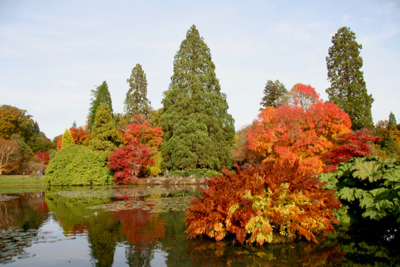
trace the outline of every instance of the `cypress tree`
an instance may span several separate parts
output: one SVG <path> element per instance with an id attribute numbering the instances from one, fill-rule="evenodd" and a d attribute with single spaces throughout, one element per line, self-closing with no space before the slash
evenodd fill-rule
<path id="1" fill-rule="evenodd" d="M 100 86 L 96 87 L 96 89 L 91 91 L 92 96 L 89 110 L 88 125 L 89 130 L 92 131 L 92 128 L 95 120 L 97 108 L 101 105 L 99 104 L 105 103 L 108 107 L 112 114 L 113 110 L 111 96 L 106 81 L 104 81 Z"/>
<path id="2" fill-rule="evenodd" d="M 332 86 L 326 90 L 329 97 L 329 101 L 334 103 L 347 113 L 353 122 L 352 129 L 357 130 L 364 128 L 373 128 L 373 122 L 371 112 L 371 107 L 374 100 L 371 95 L 368 95 L 362 71 L 363 61 L 360 56 L 360 52 L 362 45 L 357 43 L 355 33 L 351 31 L 349 27 L 341 27 L 338 31 L 332 38 L 333 45 L 329 48 L 329 56 L 326 57 L 328 72 L 328 79 Z"/>
<path id="3" fill-rule="evenodd" d="M 390 131 L 391 130 L 395 129 L 395 128 L 397 124 L 397 122 L 394 114 L 391 112 L 389 116 L 388 130 Z"/>
<path id="4" fill-rule="evenodd" d="M 260 104 L 262 109 L 269 106 L 273 106 L 275 108 L 279 106 L 281 98 L 287 93 L 287 90 L 283 84 L 277 80 L 274 83 L 272 80 L 268 80 L 265 87 L 264 92 L 263 90 L 264 96 Z"/>
<path id="5" fill-rule="evenodd" d="M 94 150 L 99 152 L 106 159 L 113 154 L 113 149 L 117 148 L 122 142 L 122 138 L 121 137 L 116 130 L 115 123 L 110 110 L 108 106 L 104 103 L 101 103 L 97 110 L 95 119 L 92 130 L 91 137 L 89 144 Z"/>
<path id="6" fill-rule="evenodd" d="M 65 131 L 63 135 L 62 140 L 61 150 L 68 146 L 69 145 L 74 144 L 74 141 L 69 130 L 70 129 L 65 129 Z"/>
<path id="7" fill-rule="evenodd" d="M 165 143 L 161 149 L 165 167 L 169 169 L 204 168 L 219 170 L 224 166 L 230 167 L 232 163 L 231 152 L 235 132 L 232 117 L 228 112 L 228 106 L 225 94 L 221 93 L 219 82 L 215 73 L 215 66 L 211 58 L 210 50 L 194 25 L 187 31 L 186 38 L 182 42 L 174 60 L 174 70 L 170 85 L 163 100 L 163 111 L 159 123 L 163 127 Z"/>
<path id="8" fill-rule="evenodd" d="M 147 82 L 146 75 L 143 70 L 141 65 L 137 64 L 132 70 L 132 73 L 130 77 L 127 81 L 130 87 L 126 95 L 126 98 L 124 102 L 124 110 L 129 119 L 138 114 L 143 114 L 147 116 L 150 111 L 150 102 L 147 98 Z"/>

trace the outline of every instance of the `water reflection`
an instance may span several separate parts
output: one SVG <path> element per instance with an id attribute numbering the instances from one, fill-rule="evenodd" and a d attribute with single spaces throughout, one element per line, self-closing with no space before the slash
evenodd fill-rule
<path id="1" fill-rule="evenodd" d="M 370 229 L 354 228 L 338 228 L 337 233 L 332 233 L 319 245 L 307 242 L 284 244 L 268 245 L 261 247 L 233 245 L 231 241 L 223 242 L 215 242 L 208 239 L 186 240 L 183 208 L 194 191 L 190 188 L 108 188 L 53 188 L 43 192 L 1 195 L 0 212 L 0 263 L 7 263 L 11 265 L 49 266 L 93 265 L 98 266 L 239 266 L 327 266 L 331 265 L 338 266 L 357 265 L 361 266 L 382 265 L 395 265 L 400 262 L 397 229 L 382 230 L 372 233 Z"/>

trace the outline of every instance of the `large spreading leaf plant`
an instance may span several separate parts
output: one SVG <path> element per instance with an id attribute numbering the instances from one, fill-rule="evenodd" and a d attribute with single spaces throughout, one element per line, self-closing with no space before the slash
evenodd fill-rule
<path id="1" fill-rule="evenodd" d="M 388 159 L 384 160 L 374 157 L 366 158 L 353 158 L 345 162 L 339 164 L 335 172 L 331 173 L 320 174 L 319 177 L 322 182 L 327 182 L 326 189 L 336 189 L 336 195 L 342 202 L 345 206 L 337 214 L 338 219 L 343 222 L 359 222 L 365 220 L 377 220 L 396 221 L 400 224 L 400 161 L 393 159 Z"/>

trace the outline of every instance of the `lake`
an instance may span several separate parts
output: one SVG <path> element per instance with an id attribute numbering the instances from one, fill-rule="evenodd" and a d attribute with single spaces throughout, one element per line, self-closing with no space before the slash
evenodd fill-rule
<path id="1" fill-rule="evenodd" d="M 48 188 L 44 191 L 26 189 L 23 193 L 19 187 L 14 194 L 11 189 L 7 189 L 7 193 L 0 194 L 0 263 L 9 266 L 234 266 L 344 266 L 352 265 L 363 266 L 393 266 L 400 264 L 399 241 L 394 239 L 397 229 L 377 229 L 373 231 L 355 227 L 337 227 L 337 231 L 328 235 L 319 245 L 304 241 L 285 244 L 265 245 L 261 247 L 238 245 L 234 245 L 232 241 L 218 242 L 207 239 L 187 240 L 184 212 L 194 194 L 200 194 L 193 186 L 155 186 L 151 187 L 137 186 L 135 187 L 98 187 L 92 188 L 80 187 Z"/>

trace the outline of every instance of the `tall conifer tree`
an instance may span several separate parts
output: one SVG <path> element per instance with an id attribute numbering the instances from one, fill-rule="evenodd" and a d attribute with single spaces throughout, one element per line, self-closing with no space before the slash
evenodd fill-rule
<path id="1" fill-rule="evenodd" d="M 65 129 L 65 131 L 62 137 L 62 142 L 61 149 L 63 149 L 68 146 L 72 144 L 74 144 L 74 142 L 70 132 L 69 129 Z"/>
<path id="2" fill-rule="evenodd" d="M 113 154 L 113 149 L 117 148 L 122 142 L 122 138 L 121 137 L 116 130 L 115 122 L 110 111 L 108 107 L 104 102 L 98 108 L 96 114 L 95 121 L 93 125 L 91 137 L 89 144 L 93 149 L 101 154 L 106 159 Z"/>
<path id="3" fill-rule="evenodd" d="M 326 90 L 329 97 L 329 101 L 336 104 L 349 115 L 353 123 L 352 130 L 358 130 L 364 128 L 373 128 L 373 122 L 371 112 L 371 107 L 374 100 L 371 95 L 368 95 L 362 71 L 363 61 L 360 56 L 360 52 L 362 45 L 357 43 L 355 33 L 351 31 L 349 27 L 341 27 L 338 31 L 332 38 L 333 45 L 329 49 L 329 56 L 326 57 L 328 72 L 328 79 L 332 86 Z"/>
<path id="4" fill-rule="evenodd" d="M 260 105 L 264 108 L 268 106 L 272 106 L 275 108 L 279 106 L 281 98 L 287 93 L 287 90 L 283 84 L 277 80 L 274 83 L 272 80 L 268 80 L 263 93 L 264 93 L 264 97 L 263 97 L 261 102 Z"/>
<path id="5" fill-rule="evenodd" d="M 126 98 L 124 102 L 124 110 L 127 116 L 131 118 L 138 114 L 143 114 L 147 116 L 150 111 L 150 102 L 147 98 L 147 82 L 146 75 L 143 70 L 141 65 L 137 64 L 133 69 L 130 77 L 127 81 L 130 87 L 126 95 Z"/>
<path id="6" fill-rule="evenodd" d="M 104 81 L 100 86 L 96 87 L 96 89 L 91 91 L 92 96 L 89 110 L 88 125 L 89 130 L 91 131 L 95 120 L 97 110 L 100 105 L 100 104 L 105 103 L 108 107 L 110 109 L 111 113 L 113 112 L 111 96 L 106 81 Z"/>
<path id="7" fill-rule="evenodd" d="M 160 119 L 160 124 L 163 128 L 165 141 L 162 151 L 164 166 L 169 169 L 206 168 L 219 170 L 224 166 L 230 167 L 232 163 L 231 152 L 234 134 L 234 120 L 228 112 L 228 106 L 225 94 L 221 93 L 219 82 L 215 73 L 215 66 L 211 59 L 210 50 L 194 25 L 187 31 L 186 38 L 182 42 L 174 60 L 174 71 L 169 88 L 163 100 L 163 113 Z"/>

